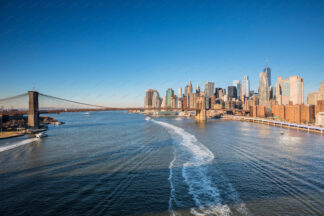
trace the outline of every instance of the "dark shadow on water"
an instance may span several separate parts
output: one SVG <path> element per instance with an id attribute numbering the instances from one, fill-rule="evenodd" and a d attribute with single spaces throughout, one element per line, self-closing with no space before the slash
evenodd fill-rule
<path id="1" fill-rule="evenodd" d="M 48 173 L 44 173 L 25 177 L 11 178 L 21 174 L 27 174 L 35 171 L 34 169 L 26 170 L 19 172 L 4 174 L 0 175 L 0 196 L 1 200 L 0 211 L 0 215 L 171 215 L 168 211 L 168 204 L 170 193 L 170 186 L 168 181 L 169 169 L 153 169 L 124 172 L 103 173 L 86 175 L 71 176 L 67 174 L 59 177 L 60 172 L 72 171 L 84 167 L 113 160 L 108 154 L 102 154 L 99 158 L 90 162 L 83 161 L 88 158 L 80 158 L 77 163 L 71 161 L 72 165 L 67 162 L 64 164 L 57 163 L 50 166 L 58 168 Z M 283 212 L 290 210 L 293 215 L 304 215 L 311 212 L 319 215 L 324 212 L 324 198 L 324 193 L 304 190 L 304 191 L 297 190 L 292 194 L 289 186 L 284 190 L 277 184 L 269 179 L 263 179 L 264 188 L 260 191 L 256 191 L 253 186 L 253 182 L 249 182 L 249 178 L 246 178 L 242 184 L 247 187 L 237 189 L 252 214 L 259 215 L 274 215 L 271 207 L 274 203 L 280 207 Z M 230 192 L 225 188 L 223 180 L 218 176 L 213 183 L 220 189 L 223 203 L 231 206 L 238 205 L 237 201 L 228 198 Z M 285 202 L 297 199 L 304 199 L 303 204 L 313 200 L 307 200 L 316 197 L 318 198 L 317 202 L 323 205 L 318 209 L 304 209 L 310 206 L 298 205 L 298 202 L 289 204 L 279 202 Z M 184 212 L 186 216 L 191 208 L 196 206 L 188 194 L 181 206 L 175 208 L 176 211 Z M 219 164 L 213 164 L 209 166 L 210 171 L 219 169 Z M 246 174 L 251 176 L 259 174 L 247 169 Z M 174 168 L 174 173 L 181 173 L 181 167 L 179 168 Z M 239 165 L 231 163 L 222 166 L 227 166 L 234 167 Z M 44 169 L 49 168 L 45 166 L 37 169 Z M 217 176 L 222 174 L 216 172 Z M 107 157 L 105 160 L 101 156 Z"/>

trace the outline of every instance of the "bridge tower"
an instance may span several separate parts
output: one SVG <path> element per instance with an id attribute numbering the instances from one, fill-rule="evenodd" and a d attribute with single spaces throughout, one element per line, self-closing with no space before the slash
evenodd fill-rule
<path id="1" fill-rule="evenodd" d="M 196 102 L 196 114 L 195 118 L 196 122 L 203 122 L 207 121 L 206 110 L 206 101 L 204 96 L 200 97 L 199 97 Z"/>
<path id="2" fill-rule="evenodd" d="M 28 92 L 29 98 L 29 104 L 28 121 L 28 127 L 37 129 L 38 127 L 39 129 L 39 108 L 38 97 L 39 93 L 35 91 L 30 91 Z"/>

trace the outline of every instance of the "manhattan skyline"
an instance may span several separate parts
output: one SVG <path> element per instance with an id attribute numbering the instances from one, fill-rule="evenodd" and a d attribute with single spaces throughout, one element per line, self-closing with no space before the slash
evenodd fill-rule
<path id="1" fill-rule="evenodd" d="M 163 3 L 144 1 L 133 3 L 129 1 L 123 2 L 113 1 L 88 4 L 82 1 L 74 1 L 58 4 L 53 1 L 45 3 L 34 1 L 27 4 L 20 1 L 10 1 L 1 3 L 0 14 L 0 71 L 4 81 L 0 88 L 0 98 L 23 93 L 34 88 L 39 91 L 54 95 L 107 106 L 142 106 L 145 89 L 156 88 L 163 97 L 166 89 L 171 88 L 175 90 L 192 80 L 194 88 L 198 83 L 202 89 L 205 81 L 215 82 L 215 87 L 226 87 L 232 84 L 233 80 L 242 80 L 243 75 L 249 75 L 251 90 L 257 91 L 259 82 L 259 74 L 264 68 L 268 59 L 272 75 L 271 83 L 275 84 L 281 74 L 285 79 L 296 74 L 304 79 L 304 95 L 317 91 L 323 76 L 324 64 L 322 60 L 324 56 L 322 51 L 324 47 L 323 14 L 324 4 L 320 1 L 305 1 L 297 3 L 282 3 L 278 1 L 270 1 L 265 4 L 257 1 L 237 2 L 219 2 L 207 1 L 202 3 L 197 1 L 175 2 L 168 1 Z"/>

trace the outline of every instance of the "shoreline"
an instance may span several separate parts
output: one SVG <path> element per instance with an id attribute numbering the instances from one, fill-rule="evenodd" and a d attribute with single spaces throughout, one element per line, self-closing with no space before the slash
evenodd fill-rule
<path id="1" fill-rule="evenodd" d="M 240 116 L 235 116 L 226 115 L 221 117 L 221 119 L 227 120 L 242 121 L 260 124 L 268 125 L 272 126 L 277 127 L 292 129 L 299 131 L 310 132 L 318 134 L 324 135 L 324 129 L 323 127 L 319 127 L 306 125 L 291 123 L 278 121 L 265 119 L 263 118 L 256 118 Z"/>
<path id="2" fill-rule="evenodd" d="M 18 133 L 4 134 L 0 135 L 0 140 L 12 138 L 23 136 L 27 133 L 23 132 L 22 133 Z M 5 133 L 7 132 L 2 132 Z"/>

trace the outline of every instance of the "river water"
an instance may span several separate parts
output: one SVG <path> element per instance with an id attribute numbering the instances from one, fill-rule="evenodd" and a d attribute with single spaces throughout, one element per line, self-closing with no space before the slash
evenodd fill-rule
<path id="1" fill-rule="evenodd" d="M 41 139 L 22 137 L 0 141 L 0 215 L 272 215 L 324 215 L 324 136 L 310 133 L 250 123 L 221 120 L 211 120 L 206 124 L 196 124 L 193 119 L 179 118 L 153 118 L 145 121 L 145 116 L 136 114 L 128 114 L 124 112 L 93 112 L 88 115 L 84 113 L 66 113 L 52 116 L 66 122 L 65 126 L 49 126 L 48 137 Z"/>

